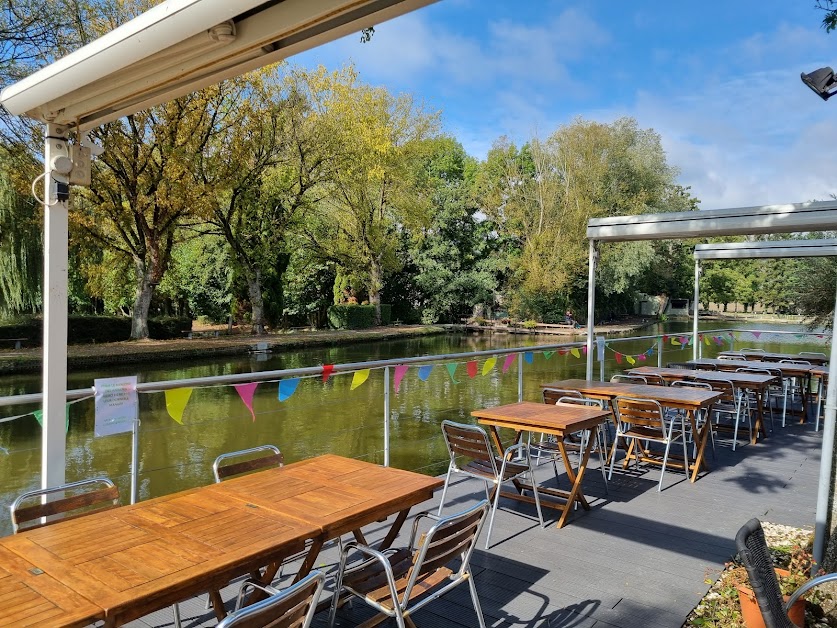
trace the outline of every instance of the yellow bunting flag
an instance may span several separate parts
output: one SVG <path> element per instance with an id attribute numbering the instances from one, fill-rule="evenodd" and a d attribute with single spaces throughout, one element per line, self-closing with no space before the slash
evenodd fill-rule
<path id="1" fill-rule="evenodd" d="M 580 358 L 580 353 L 578 348 L 572 348 L 570 351 L 571 354 L 576 358 Z"/>
<path id="2" fill-rule="evenodd" d="M 497 361 L 497 357 L 489 357 L 484 363 L 482 369 L 482 375 L 484 376 L 488 374 L 495 366 Z"/>
<path id="3" fill-rule="evenodd" d="M 704 336 L 703 338 L 704 342 L 705 345 L 709 346 L 710 344 L 710 339 L 708 336 Z"/>
<path id="4" fill-rule="evenodd" d="M 681 344 L 681 342 L 676 338 L 671 337 L 671 344 L 674 345 L 680 346 Z"/>
<path id="5" fill-rule="evenodd" d="M 172 419 L 182 425 L 183 423 L 183 413 L 192 393 L 193 388 L 178 388 L 176 389 L 165 390 L 166 408 Z"/>
<path id="6" fill-rule="evenodd" d="M 634 357 L 629 355 L 625 355 L 625 358 L 628 363 L 632 365 L 633 365 L 637 362 L 636 361 Z"/>
<path id="7" fill-rule="evenodd" d="M 354 372 L 350 389 L 353 390 L 357 388 L 366 382 L 370 374 L 370 369 L 365 369 Z"/>

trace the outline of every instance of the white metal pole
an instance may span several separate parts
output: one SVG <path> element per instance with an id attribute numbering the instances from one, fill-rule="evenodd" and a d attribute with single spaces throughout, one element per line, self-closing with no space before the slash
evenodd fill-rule
<path id="1" fill-rule="evenodd" d="M 701 271 L 699 260 L 695 260 L 694 291 L 694 301 L 693 308 L 694 312 L 693 331 L 693 337 L 692 341 L 693 345 L 693 359 L 697 360 L 699 356 L 698 351 L 699 342 L 698 333 L 699 305 L 700 288 L 699 283 Z"/>
<path id="2" fill-rule="evenodd" d="M 390 463 L 390 386 L 389 367 L 385 367 L 384 369 L 384 466 L 388 467 Z"/>
<path id="3" fill-rule="evenodd" d="M 663 352 L 665 344 L 663 339 L 661 335 L 661 337 L 657 339 L 657 347 L 658 367 L 662 368 L 663 364 Z"/>
<path id="4" fill-rule="evenodd" d="M 586 380 L 593 380 L 593 348 L 594 326 L 595 300 L 595 281 L 597 261 L 598 254 L 597 249 L 597 242 L 591 239 L 589 243 L 588 286 L 587 323 L 587 349 Z"/>
<path id="5" fill-rule="evenodd" d="M 67 177 L 54 172 L 53 166 L 57 161 L 68 157 L 67 128 L 47 123 L 45 146 L 44 200 L 45 206 L 44 231 L 44 295 L 42 384 L 44 396 L 43 403 L 42 466 L 41 483 L 43 488 L 65 483 L 66 446 L 66 429 L 65 425 L 67 376 L 68 252 L 68 230 L 69 190 Z"/>
<path id="6" fill-rule="evenodd" d="M 605 343 L 606 345 L 605 337 L 601 336 L 596 338 L 597 350 L 597 357 L 599 361 L 600 365 L 600 381 L 605 381 Z"/>
<path id="7" fill-rule="evenodd" d="M 139 438 L 139 428 L 140 422 L 138 418 L 133 421 L 132 432 L 131 473 L 131 504 L 135 504 L 138 499 L 138 460 Z"/>
<path id="8" fill-rule="evenodd" d="M 832 485 L 832 468 L 834 451 L 835 429 L 835 417 L 837 417 L 837 377 L 829 377 L 826 395 L 826 402 L 823 423 L 823 440 L 820 465 L 815 524 L 813 555 L 816 564 L 812 571 L 812 577 L 821 565 L 830 531 L 827 524 L 830 507 L 829 501 Z M 837 344 L 832 340 L 830 359 L 830 364 L 837 364 Z M 837 296 L 835 302 L 835 309 L 832 329 L 837 329 Z"/>
<path id="9" fill-rule="evenodd" d="M 518 353 L 518 403 L 523 401 L 524 362 L 524 353 Z"/>

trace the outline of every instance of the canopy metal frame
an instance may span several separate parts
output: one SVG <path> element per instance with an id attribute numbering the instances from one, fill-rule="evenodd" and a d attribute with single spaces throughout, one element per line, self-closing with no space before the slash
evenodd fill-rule
<path id="1" fill-rule="evenodd" d="M 587 347 L 586 378 L 593 379 L 593 345 L 595 302 L 595 276 L 599 242 L 608 242 L 718 237 L 739 235 L 786 234 L 837 230 L 837 200 L 828 201 L 684 212 L 649 214 L 592 219 L 588 222 L 589 260 Z M 697 335 L 700 265 L 701 259 L 727 259 L 826 256 L 835 255 L 837 240 L 798 240 L 794 241 L 754 242 L 698 245 L 695 251 L 694 350 L 697 356 Z M 822 449 L 815 521 L 814 559 L 819 566 L 823 558 L 828 535 L 827 521 L 829 512 L 828 501 L 832 480 L 831 467 L 834 453 L 835 421 L 837 417 L 837 378 L 829 378 L 826 396 Z M 837 363 L 837 343 L 832 342 L 830 363 Z M 833 328 L 837 330 L 837 294 L 836 290 Z"/>

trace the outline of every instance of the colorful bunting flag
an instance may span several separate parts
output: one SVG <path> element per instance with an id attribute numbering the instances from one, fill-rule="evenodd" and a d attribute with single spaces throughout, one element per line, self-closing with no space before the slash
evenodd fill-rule
<path id="1" fill-rule="evenodd" d="M 238 384 L 234 385 L 234 387 L 251 414 L 253 422 L 255 420 L 255 415 L 253 407 L 253 400 L 256 389 L 258 386 L 258 382 L 252 382 L 254 383 Z"/>
<path id="2" fill-rule="evenodd" d="M 409 367 L 408 365 L 396 365 L 394 371 L 394 386 L 396 394 L 397 394 L 400 388 L 401 382 Z"/>
<path id="3" fill-rule="evenodd" d="M 445 365 L 448 372 L 450 378 L 454 384 L 458 384 L 461 382 L 455 378 L 455 371 L 457 370 L 458 364 L 456 363 L 449 363 Z"/>
<path id="4" fill-rule="evenodd" d="M 168 413 L 172 419 L 182 425 L 183 423 L 183 413 L 191 395 L 193 390 L 192 388 L 178 388 L 174 389 L 165 390 L 166 408 Z"/>
<path id="5" fill-rule="evenodd" d="M 673 345 L 680 346 L 681 344 L 681 342 L 676 338 L 672 337 L 671 340 L 671 344 Z"/>
<path id="6" fill-rule="evenodd" d="M 543 355 L 548 361 L 555 353 L 555 351 L 543 351 Z"/>
<path id="7" fill-rule="evenodd" d="M 689 344 L 690 340 L 690 338 L 686 336 L 682 336 L 681 338 L 680 336 L 680 343 L 682 346 L 686 346 Z"/>
<path id="8" fill-rule="evenodd" d="M 755 331 L 751 332 L 754 337 L 754 338 L 758 339 L 760 337 L 761 333 L 760 331 Z"/>
<path id="9" fill-rule="evenodd" d="M 280 380 L 278 390 L 278 398 L 281 403 L 289 399 L 293 395 L 297 388 L 300 381 L 299 377 L 290 379 Z"/>
<path id="10" fill-rule="evenodd" d="M 326 383 L 334 370 L 334 364 L 326 364 L 322 366 L 323 371 L 322 375 L 323 383 Z"/>
<path id="11" fill-rule="evenodd" d="M 567 355 L 569 352 L 569 350 L 565 348 L 562 348 L 558 350 L 559 355 Z"/>
<path id="12" fill-rule="evenodd" d="M 621 364 L 622 362 L 623 355 L 621 353 L 617 352 L 615 352 L 615 357 L 617 364 Z"/>
<path id="13" fill-rule="evenodd" d="M 517 354 L 510 354 L 506 356 L 502 366 L 502 373 L 506 373 L 514 362 Z"/>
<path id="14" fill-rule="evenodd" d="M 587 345 L 583 345 L 582 350 L 583 354 L 586 356 L 588 353 L 588 349 Z"/>
<path id="15" fill-rule="evenodd" d="M 646 361 L 646 354 L 643 353 L 638 356 L 638 360 L 641 361 Z"/>
<path id="16" fill-rule="evenodd" d="M 534 359 L 534 355 L 532 351 L 528 351 L 524 353 L 524 359 L 527 363 L 532 364 Z"/>
<path id="17" fill-rule="evenodd" d="M 669 338 L 669 336 L 667 335 L 663 335 L 662 338 L 663 342 L 667 342 Z"/>
<path id="18" fill-rule="evenodd" d="M 572 355 L 576 358 L 580 358 L 580 353 L 578 348 L 572 348 L 570 351 L 571 355 Z"/>
<path id="19" fill-rule="evenodd" d="M 418 376 L 421 381 L 427 381 L 430 375 L 434 365 L 426 365 L 420 367 L 418 372 Z"/>
<path id="20" fill-rule="evenodd" d="M 68 402 L 65 406 L 65 432 L 68 432 L 69 426 L 69 419 L 70 405 Z M 43 410 L 35 410 L 33 414 L 37 422 L 43 427 Z"/>
<path id="21" fill-rule="evenodd" d="M 482 370 L 482 375 L 485 376 L 495 367 L 497 360 L 496 356 L 491 356 L 493 357 L 488 358 L 483 365 Z"/>
<path id="22" fill-rule="evenodd" d="M 633 365 L 637 362 L 636 361 L 633 356 L 627 355 L 626 354 L 625 358 L 627 362 L 631 365 Z"/>
<path id="23" fill-rule="evenodd" d="M 354 390 L 366 382 L 369 377 L 371 369 L 362 369 L 364 370 L 354 371 L 352 381 L 350 386 L 350 390 Z"/>
<path id="24" fill-rule="evenodd" d="M 708 346 L 710 345 L 710 338 L 706 336 L 704 336 L 703 339 L 705 345 Z"/>
<path id="25" fill-rule="evenodd" d="M 471 361 L 466 364 L 467 373 L 470 378 L 474 378 L 478 373 L 478 365 L 476 361 Z"/>

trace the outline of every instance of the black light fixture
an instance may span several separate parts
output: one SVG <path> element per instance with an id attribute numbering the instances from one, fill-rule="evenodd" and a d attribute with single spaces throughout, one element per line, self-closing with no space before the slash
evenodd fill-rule
<path id="1" fill-rule="evenodd" d="M 824 67 L 816 70 L 808 74 L 801 72 L 801 80 L 812 90 L 824 100 L 826 100 L 837 93 L 837 83 L 832 68 L 828 67 Z"/>

